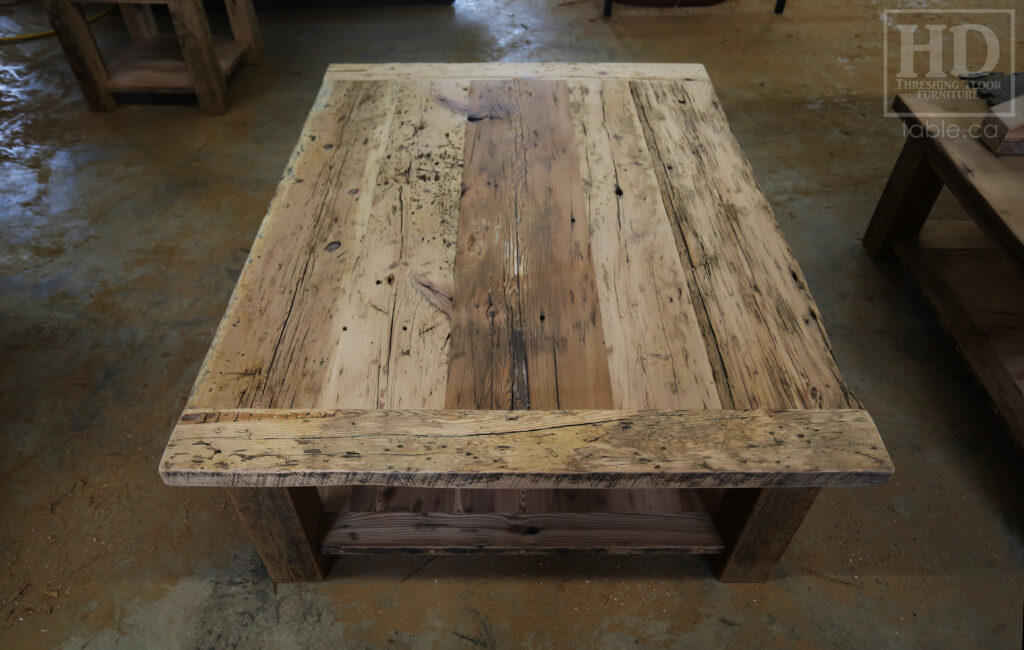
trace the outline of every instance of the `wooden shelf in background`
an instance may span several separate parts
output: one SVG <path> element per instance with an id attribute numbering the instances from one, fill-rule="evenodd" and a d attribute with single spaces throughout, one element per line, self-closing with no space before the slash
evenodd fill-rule
<path id="1" fill-rule="evenodd" d="M 903 262 L 913 273 L 935 309 L 944 327 L 955 341 L 962 356 L 986 391 L 1011 430 L 1019 447 L 1024 451 L 1024 283 L 1017 265 L 1003 249 L 993 243 L 973 221 L 932 221 L 925 224 L 919 237 L 897 237 L 891 244 Z"/>
<path id="2" fill-rule="evenodd" d="M 177 39 L 171 36 L 144 41 L 133 41 L 108 63 L 107 67 L 110 78 L 104 87 L 111 92 L 193 93 L 195 89 L 193 79 L 189 73 Z M 248 48 L 248 44 L 237 42 L 226 36 L 213 36 L 215 56 L 223 77 L 227 78 L 238 65 Z"/>

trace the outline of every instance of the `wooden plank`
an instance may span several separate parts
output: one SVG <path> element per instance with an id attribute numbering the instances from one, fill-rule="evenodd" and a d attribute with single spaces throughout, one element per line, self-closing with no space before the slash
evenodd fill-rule
<path id="1" fill-rule="evenodd" d="M 712 558 L 712 563 L 722 582 L 762 582 L 771 578 L 776 562 L 782 556 L 814 501 L 819 490 L 806 488 L 768 489 L 742 489 L 726 491 L 715 524 L 725 543 L 726 552 Z"/>
<path id="2" fill-rule="evenodd" d="M 444 391 L 448 376 L 449 318 L 454 279 L 455 251 L 464 147 L 465 116 L 450 107 L 465 102 L 468 87 L 458 81 L 402 81 L 394 98 L 395 106 L 372 195 L 371 216 L 349 275 L 341 281 L 348 290 L 335 300 L 337 344 L 327 359 L 323 388 L 314 404 L 359 408 L 441 408 L 444 404 Z"/>
<path id="3" fill-rule="evenodd" d="M 544 80 L 590 79 L 678 79 L 690 82 L 709 82 L 705 68 L 702 64 L 668 63 L 402 63 L 368 64 L 346 63 L 330 65 L 325 76 L 326 81 L 349 80 L 413 79 L 457 79 L 465 81 L 488 79 L 521 79 Z"/>
<path id="4" fill-rule="evenodd" d="M 234 40 L 239 43 L 246 45 L 244 60 L 246 64 L 255 64 L 262 60 L 264 53 L 264 48 L 262 36 L 258 23 L 252 0 L 224 0 L 229 19 Z"/>
<path id="5" fill-rule="evenodd" d="M 214 52 L 213 41 L 202 0 L 175 0 L 167 5 L 188 71 L 190 75 L 201 113 L 219 116 L 227 111 L 227 102 L 225 78 Z"/>
<path id="6" fill-rule="evenodd" d="M 638 409 L 721 408 L 713 372 L 687 287 L 687 275 L 681 264 L 650 157 L 627 82 L 586 80 L 573 82 L 571 90 L 579 162 L 585 189 L 584 209 L 587 214 L 615 409 Z"/>
<path id="7" fill-rule="evenodd" d="M 612 399 L 599 305 L 590 256 L 589 230 L 583 206 L 582 187 L 566 82 L 543 81 L 481 81 L 470 84 L 463 191 L 456 258 L 455 294 L 446 407 L 453 408 L 542 409 L 610 407 Z"/>
<path id="8" fill-rule="evenodd" d="M 353 268 L 362 255 L 361 244 L 371 217 L 371 203 L 396 107 L 398 84 L 393 82 L 326 83 L 316 102 L 258 234 L 189 400 L 190 408 L 219 408 L 230 403 L 245 408 L 314 408 L 328 405 L 324 390 L 340 344 L 343 324 L 339 322 L 338 303 L 345 300 L 351 285 Z"/>
<path id="9" fill-rule="evenodd" d="M 520 553 L 594 551 L 616 554 L 663 552 L 668 553 L 716 553 L 721 551 L 721 542 L 709 518 L 695 513 L 679 514 L 657 514 L 567 513 L 541 514 L 482 513 L 474 514 L 419 513 L 345 513 L 332 519 L 321 548 L 324 553 L 334 554 L 390 551 L 395 552 L 425 552 L 433 554 L 476 552 Z"/>
<path id="10" fill-rule="evenodd" d="M 109 78 L 107 70 L 84 15 L 82 7 L 67 0 L 45 0 L 45 8 L 52 27 L 83 93 L 84 98 L 90 110 L 99 112 L 113 110 L 117 104 L 116 98 L 104 88 Z"/>
<path id="11" fill-rule="evenodd" d="M 118 6 L 126 27 L 133 39 L 140 40 L 147 40 L 155 38 L 160 34 L 150 5 L 120 3 Z"/>
<path id="12" fill-rule="evenodd" d="M 705 341 L 723 408 L 855 408 L 860 405 L 842 380 L 817 309 L 802 274 L 773 217 L 710 85 L 669 81 L 631 81 L 631 89 L 684 267 L 689 267 L 689 291 Z M 719 579 L 728 582 L 767 578 L 814 500 L 814 491 L 775 490 L 752 492 L 725 490 L 715 523 L 736 533 L 726 538 L 726 551 L 714 561 Z M 770 544 L 759 537 L 772 537 Z"/>
<path id="13" fill-rule="evenodd" d="M 943 186 L 942 182 L 929 163 L 926 147 L 920 138 L 910 137 L 906 141 L 877 205 L 861 244 L 871 257 L 877 257 L 889 249 L 890 239 L 896 236 L 916 235 L 922 228 Z"/>
<path id="14" fill-rule="evenodd" d="M 239 486 L 339 485 L 391 485 L 431 487 L 550 488 L 557 487 L 705 487 L 870 485 L 884 483 L 892 472 L 891 462 L 869 415 L 858 410 L 740 411 L 517 411 L 309 411 L 235 410 L 227 411 L 186 411 L 172 434 L 160 468 L 168 484 Z"/>
<path id="15" fill-rule="evenodd" d="M 919 238 L 898 238 L 893 240 L 893 246 L 903 262 L 913 273 L 938 314 L 941 323 L 955 341 L 960 353 L 1010 429 L 1019 448 L 1024 453 L 1024 308 L 1021 303 L 1024 287 L 1019 268 L 1000 248 L 984 245 L 986 238 L 974 222 L 929 222 Z M 958 240 L 967 244 L 956 247 Z"/>
<path id="16" fill-rule="evenodd" d="M 647 143 L 652 154 L 668 216 L 675 227 L 680 257 L 693 275 L 692 302 L 709 327 L 704 333 L 710 356 L 721 360 L 724 376 L 716 377 L 722 405 L 727 408 L 855 408 L 859 406 L 840 376 L 821 319 L 801 271 L 774 220 L 773 215 L 709 85 L 664 81 L 633 81 L 631 87 Z"/>
<path id="17" fill-rule="evenodd" d="M 457 514 L 464 513 L 489 513 L 548 514 L 565 512 L 584 513 L 651 514 L 707 513 L 698 490 L 673 489 L 466 489 L 354 486 L 349 489 L 349 499 L 342 506 L 327 512 L 416 512 Z"/>
<path id="18" fill-rule="evenodd" d="M 193 93 L 195 89 L 192 78 L 186 67 L 179 44 L 175 37 L 159 37 L 146 41 L 137 41 L 130 43 L 111 60 L 108 66 L 110 77 L 105 88 L 111 92 Z M 245 46 L 223 36 L 214 36 L 213 40 L 215 57 L 225 79 L 236 68 L 244 53 Z"/>
<path id="19" fill-rule="evenodd" d="M 276 582 L 313 581 L 322 579 L 326 570 L 326 559 L 318 550 L 319 533 L 320 501 L 315 489 L 310 486 L 284 489 L 238 488 L 227 490 L 235 508 L 247 529 L 272 579 Z"/>
<path id="20" fill-rule="evenodd" d="M 947 117 L 942 119 L 918 118 L 917 115 L 944 112 L 942 107 L 930 101 L 911 96 L 898 95 L 893 106 L 908 125 L 923 130 L 932 130 L 945 136 L 923 138 L 930 164 L 944 183 L 978 224 L 1002 245 L 1019 266 L 1024 268 L 1024 201 L 1020 200 L 1024 171 L 1024 158 L 1017 156 L 996 156 L 975 137 L 962 137 L 978 126 L 978 118 Z M 984 110 L 985 103 L 980 99 L 975 107 L 980 112 Z M 952 127 L 960 129 L 957 136 L 949 134 Z"/>

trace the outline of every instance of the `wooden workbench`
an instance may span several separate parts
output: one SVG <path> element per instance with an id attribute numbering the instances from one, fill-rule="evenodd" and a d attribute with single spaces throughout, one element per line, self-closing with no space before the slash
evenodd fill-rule
<path id="1" fill-rule="evenodd" d="M 884 443 L 837 370 L 817 308 L 700 65 L 604 64 L 331 65 L 159 470 L 168 484 L 226 486 L 274 581 L 321 578 L 326 554 L 395 550 L 414 552 L 550 551 L 713 553 L 721 580 L 767 580 L 821 487 L 882 484 L 893 471 Z"/>

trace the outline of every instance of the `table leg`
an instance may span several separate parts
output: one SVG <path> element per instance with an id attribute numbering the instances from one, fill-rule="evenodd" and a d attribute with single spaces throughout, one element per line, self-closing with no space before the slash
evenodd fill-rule
<path id="1" fill-rule="evenodd" d="M 249 47 L 242 61 L 249 64 L 257 63 L 262 59 L 264 51 L 263 41 L 253 6 L 252 0 L 225 0 L 226 7 L 233 35 L 234 41 L 248 44 Z"/>
<path id="2" fill-rule="evenodd" d="M 913 235 L 920 231 L 944 184 L 929 163 L 925 143 L 922 139 L 912 137 L 907 140 L 887 183 L 862 242 L 870 257 L 877 257 L 887 250 L 889 241 L 894 235 Z"/>
<path id="3" fill-rule="evenodd" d="M 211 33 L 201 0 L 170 0 L 168 7 L 187 68 L 193 80 L 195 92 L 202 114 L 217 115 L 225 113 L 227 109 L 226 86 L 225 79 L 215 55 Z"/>
<path id="4" fill-rule="evenodd" d="M 775 566 L 789 544 L 819 492 L 819 488 L 781 488 L 759 489 L 726 489 L 716 519 L 716 524 L 725 544 L 725 553 L 711 558 L 720 582 L 761 582 L 770 579 Z"/>
<path id="5" fill-rule="evenodd" d="M 150 4 L 141 4 L 121 3 L 119 8 L 128 32 L 134 40 L 150 40 L 155 38 L 160 34 Z"/>
<path id="6" fill-rule="evenodd" d="M 53 29 L 75 75 L 87 104 L 92 111 L 101 112 L 112 110 L 118 105 L 114 95 L 107 91 L 106 85 L 109 81 L 109 75 L 80 5 L 66 0 L 45 0 L 45 8 Z"/>
<path id="7" fill-rule="evenodd" d="M 317 581 L 324 578 L 326 567 L 326 557 L 319 553 L 319 535 L 321 504 L 316 488 L 309 487 L 291 488 L 231 488 L 227 491 L 273 581 L 284 582 Z"/>

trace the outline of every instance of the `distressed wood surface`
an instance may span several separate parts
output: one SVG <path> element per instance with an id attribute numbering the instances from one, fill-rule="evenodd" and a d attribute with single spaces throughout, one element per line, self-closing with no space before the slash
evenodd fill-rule
<path id="1" fill-rule="evenodd" d="M 451 548 L 493 544 L 506 549 L 527 544 L 511 515 L 558 514 L 530 510 L 532 504 L 556 503 L 570 515 L 586 515 L 592 501 L 565 502 L 562 486 L 613 486 L 625 503 L 666 504 L 642 495 L 655 487 L 723 533 L 722 579 L 766 578 L 813 501 L 818 486 L 883 483 L 893 469 L 876 430 L 842 380 L 807 285 L 732 134 L 702 66 L 667 64 L 346 64 L 331 66 L 194 387 L 187 410 L 233 421 L 186 422 L 176 428 L 161 472 L 175 484 L 317 486 L 328 515 L 326 552 L 344 552 L 338 517 L 354 515 L 383 541 L 397 520 L 365 520 L 366 515 L 438 515 L 438 544 L 451 537 L 461 515 L 497 514 L 485 541 L 465 539 Z M 610 423 L 583 422 L 549 430 L 454 433 L 449 429 L 526 408 L 516 419 L 553 417 L 541 409 L 602 409 Z M 449 433 L 410 434 L 408 429 L 345 431 L 395 414 L 395 409 L 420 409 Z M 415 517 L 400 523 L 403 549 L 415 535 Z M 572 532 L 568 520 L 548 524 L 554 540 Z M 384 510 L 352 510 L 369 492 Z M 685 426 L 649 426 L 660 417 L 686 419 Z M 732 487 L 699 492 L 710 501 L 694 505 L 692 487 Z M 500 415 L 476 412 L 440 413 L 440 409 L 502 409 Z M 266 410 L 291 409 L 304 417 L 266 417 Z M 359 413 L 354 426 L 340 414 Z M 750 486 L 808 486 L 781 490 Z"/>
<path id="2" fill-rule="evenodd" d="M 707 517 L 696 513 L 670 514 L 559 513 L 543 514 L 476 513 L 468 514 L 426 513 L 392 513 L 382 514 L 350 512 L 334 518 L 325 532 L 322 551 L 329 554 L 380 552 L 424 552 L 434 554 L 450 554 L 472 552 L 526 553 L 595 551 L 612 554 L 649 553 L 681 553 L 698 554 L 719 553 L 722 548 L 721 540 Z"/>
<path id="3" fill-rule="evenodd" d="M 568 87 L 564 81 L 485 81 L 471 83 L 461 215 L 458 237 L 450 367 L 446 397 L 447 408 L 512 409 L 610 408 L 611 389 L 590 251 L 589 231 L 583 207 L 583 188 L 576 156 Z"/>
<path id="4" fill-rule="evenodd" d="M 652 489 L 529 489 L 453 489 L 356 486 L 345 489 L 344 497 L 325 515 L 323 551 L 329 554 L 399 551 L 435 553 L 456 553 L 493 551 L 529 553 L 578 551 L 618 553 L 657 552 L 692 553 L 716 553 L 722 551 L 722 542 L 696 490 Z"/>
<path id="5" fill-rule="evenodd" d="M 584 184 L 585 209 L 590 227 L 590 233 L 615 409 L 720 408 L 720 404 L 708 354 L 687 287 L 687 282 L 661 197 L 657 179 L 627 82 L 586 80 L 574 84 L 572 95 L 578 151 Z"/>
<path id="6" fill-rule="evenodd" d="M 518 411 L 446 410 L 444 411 L 191 411 L 184 413 L 165 454 L 161 470 L 168 483 L 246 486 L 331 485 L 361 484 L 436 487 L 549 488 L 563 486 L 606 487 L 705 487 L 871 485 L 885 482 L 893 469 L 870 416 L 858 410 L 740 411 Z"/>
<path id="7" fill-rule="evenodd" d="M 360 64 L 330 64 L 325 77 L 326 81 L 353 80 L 401 79 L 457 79 L 465 81 L 489 79 L 536 79 L 559 80 L 586 79 L 635 79 L 639 78 L 678 79 L 707 82 L 709 78 L 703 64 L 631 63 L 406 63 Z"/>

